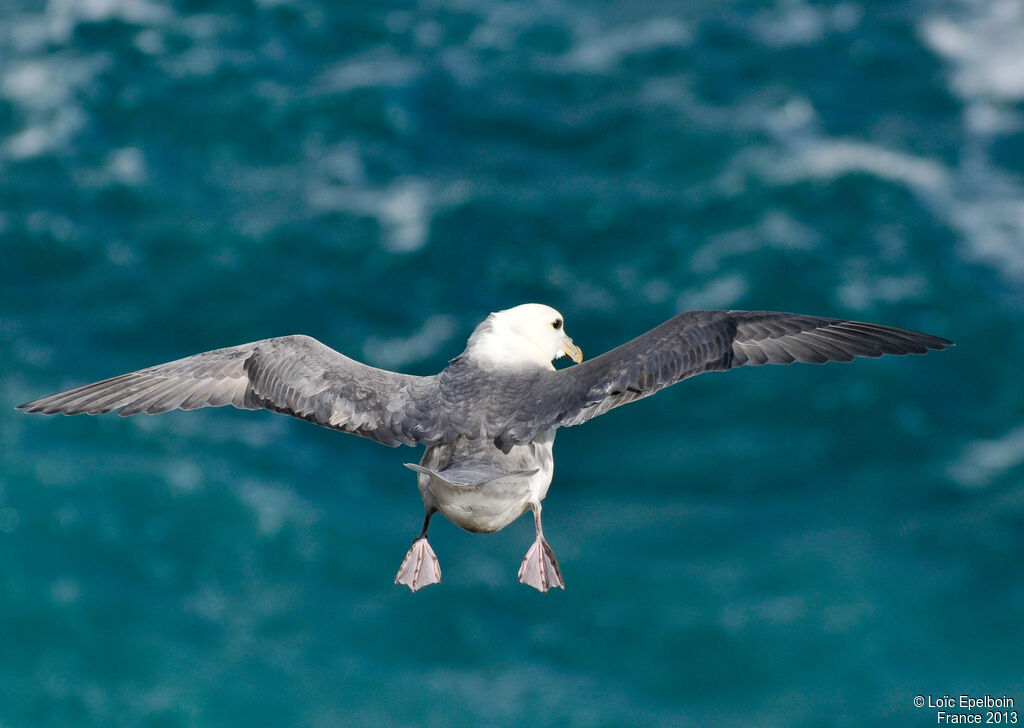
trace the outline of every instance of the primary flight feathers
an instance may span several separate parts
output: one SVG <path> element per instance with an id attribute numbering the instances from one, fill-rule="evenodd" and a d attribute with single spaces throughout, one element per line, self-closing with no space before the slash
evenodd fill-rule
<path id="1" fill-rule="evenodd" d="M 856 357 L 915 354 L 950 346 L 951 342 L 935 336 L 874 324 L 776 312 L 696 311 L 681 314 L 629 342 L 591 360 L 556 371 L 550 361 L 564 354 L 581 363 L 583 354 L 565 333 L 561 314 L 546 305 L 526 304 L 491 315 L 473 331 L 465 351 L 436 376 L 419 377 L 364 366 L 307 336 L 287 336 L 211 351 L 44 397 L 18 406 L 28 412 L 76 414 L 118 411 L 122 415 L 228 405 L 246 409 L 266 408 L 389 445 L 427 445 L 416 472 L 426 514 L 422 531 L 409 550 L 395 580 L 414 590 L 441 581 L 440 565 L 426 538 L 430 517 L 439 511 L 462 528 L 477 532 L 497 531 L 532 509 L 537 536 L 520 569 L 519 580 L 542 591 L 565 585 L 556 559 L 542 532 L 541 507 L 553 474 L 552 449 L 556 428 L 576 425 L 694 375 L 748 365 L 849 361 Z"/>
<path id="2" fill-rule="evenodd" d="M 481 392 L 446 380 L 445 372 L 460 370 L 461 356 L 438 376 L 418 377 L 375 368 L 356 362 L 310 337 L 299 335 L 274 338 L 203 353 L 89 384 L 19 405 L 19 409 L 46 414 L 98 414 L 118 410 L 121 416 L 229 405 L 244 409 L 266 408 L 390 445 L 438 444 L 466 433 L 518 443 L 550 428 L 579 424 L 624 403 L 639 399 L 696 374 L 748 365 L 849 361 L 858 356 L 921 354 L 950 346 L 951 342 L 938 337 L 881 325 L 778 312 L 692 311 L 681 314 L 625 344 L 579 365 L 559 370 L 530 371 L 504 387 Z M 477 426 L 468 403 L 475 402 L 500 416 Z M 455 402 L 445 394 L 460 395 Z M 520 415 L 502 418 L 502 412 Z"/>

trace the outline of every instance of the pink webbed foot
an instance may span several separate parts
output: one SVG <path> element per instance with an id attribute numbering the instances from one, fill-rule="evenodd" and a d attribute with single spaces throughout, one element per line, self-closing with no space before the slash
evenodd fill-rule
<path id="1" fill-rule="evenodd" d="M 551 587 L 564 588 L 564 582 L 555 556 L 551 548 L 543 537 L 538 537 L 525 556 L 518 573 L 520 583 L 530 585 L 545 594 Z"/>
<path id="2" fill-rule="evenodd" d="M 395 579 L 395 584 L 405 584 L 413 592 L 432 584 L 441 583 L 441 572 L 438 560 L 432 548 L 424 536 L 415 540 L 406 555 L 399 569 Z"/>

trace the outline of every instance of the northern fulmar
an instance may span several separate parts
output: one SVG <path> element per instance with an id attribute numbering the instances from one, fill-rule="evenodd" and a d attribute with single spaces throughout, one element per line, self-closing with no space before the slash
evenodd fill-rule
<path id="1" fill-rule="evenodd" d="M 430 520 L 437 511 L 463 529 L 478 533 L 497 532 L 531 509 L 537 534 L 518 571 L 519 581 L 542 591 L 565 586 L 557 560 L 542 531 L 541 506 L 553 476 L 552 448 L 557 428 L 577 425 L 621 405 L 638 400 L 693 375 L 751 365 L 849 361 L 856 357 L 919 354 L 953 345 L 943 338 L 883 325 L 779 312 L 719 310 L 684 312 L 623 345 L 584 363 L 582 353 L 565 331 L 563 315 L 549 306 L 531 303 L 490 314 L 470 335 L 466 349 L 436 376 L 415 376 L 379 369 L 354 361 L 307 335 L 284 336 L 211 351 L 71 389 L 18 405 L 28 413 L 98 414 L 118 410 L 121 416 L 229 405 L 244 409 L 268 409 L 389 445 L 427 446 L 419 464 L 412 464 L 425 507 L 423 527 L 400 565 L 395 581 L 415 591 L 442 579 L 438 560 L 426 537 Z M 577 364 L 556 370 L 551 362 L 565 354 Z"/>

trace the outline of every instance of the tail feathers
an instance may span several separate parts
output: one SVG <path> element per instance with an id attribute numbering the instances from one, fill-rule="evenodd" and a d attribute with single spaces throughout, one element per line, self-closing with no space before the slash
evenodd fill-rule
<path id="1" fill-rule="evenodd" d="M 417 464 L 405 463 L 407 467 L 417 472 L 439 480 L 446 484 L 457 487 L 473 488 L 491 484 L 497 484 L 508 479 L 522 479 L 536 474 L 539 469 L 512 471 L 505 471 L 488 466 L 478 465 L 459 465 L 440 471 L 436 471 Z"/>

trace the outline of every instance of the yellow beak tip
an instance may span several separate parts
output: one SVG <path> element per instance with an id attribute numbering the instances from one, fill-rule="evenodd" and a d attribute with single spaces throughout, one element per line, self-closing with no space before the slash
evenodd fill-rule
<path id="1" fill-rule="evenodd" d="M 581 349 L 573 343 L 571 339 L 566 336 L 562 341 L 562 352 L 574 362 L 578 364 L 583 361 L 583 354 Z"/>

